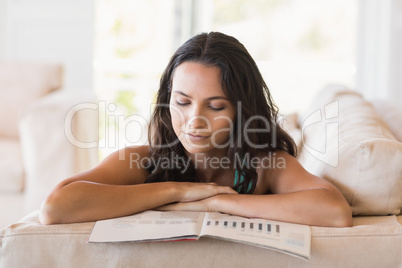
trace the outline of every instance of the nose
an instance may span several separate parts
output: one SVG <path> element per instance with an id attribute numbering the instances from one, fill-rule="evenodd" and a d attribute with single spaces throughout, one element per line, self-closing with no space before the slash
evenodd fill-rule
<path id="1" fill-rule="evenodd" d="M 191 116 L 193 117 L 189 118 L 188 123 L 187 121 L 188 128 L 193 129 L 205 128 L 207 125 L 207 119 L 205 117 L 201 116 Z"/>
<path id="2" fill-rule="evenodd" d="M 201 128 L 205 128 L 208 124 L 207 119 L 203 114 L 200 108 L 196 106 L 194 106 L 194 107 L 189 115 L 188 119 L 187 120 L 187 124 L 188 128 L 194 129 Z"/>

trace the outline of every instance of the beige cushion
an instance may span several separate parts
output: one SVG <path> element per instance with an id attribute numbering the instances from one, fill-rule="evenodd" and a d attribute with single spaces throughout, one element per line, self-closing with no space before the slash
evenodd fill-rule
<path id="1" fill-rule="evenodd" d="M 354 217 L 352 228 L 333 228 L 311 227 L 311 259 L 307 261 L 275 251 L 244 244 L 209 238 L 202 238 L 198 241 L 165 242 L 145 243 L 128 242 L 118 243 L 86 243 L 94 223 L 70 224 L 63 224 L 47 226 L 40 225 L 38 221 L 38 212 L 33 212 L 20 222 L 12 225 L 0 232 L 0 267 L 175 267 L 284 267 L 400 267 L 401 263 L 402 228 L 396 216 L 362 217 Z"/>
<path id="2" fill-rule="evenodd" d="M 0 118 L 0 136 L 18 137 L 18 122 L 21 111 L 31 102 L 53 90 L 60 88 L 62 83 L 62 65 L 54 64 L 15 62 L 0 62 L 0 105 L 1 109 Z"/>
<path id="3" fill-rule="evenodd" d="M 326 179 L 338 187 L 344 195 L 351 206 L 354 215 L 376 215 L 399 214 L 402 206 L 402 145 L 391 133 L 387 125 L 378 114 L 372 105 L 366 101 L 358 94 L 338 86 L 332 86 L 325 89 L 318 94 L 309 108 L 300 118 L 299 122 L 302 128 L 304 145 L 298 159 L 309 172 Z"/>
<path id="4" fill-rule="evenodd" d="M 24 186 L 24 173 L 22 159 L 20 142 L 16 139 L 12 138 L 0 138 L 0 193 L 4 194 L 5 193 L 18 193 L 22 191 Z"/>
<path id="5" fill-rule="evenodd" d="M 402 109 L 390 101 L 382 100 L 373 100 L 372 103 L 376 109 L 378 113 L 382 116 L 390 129 L 392 133 L 397 139 L 398 141 L 402 142 Z"/>
<path id="6" fill-rule="evenodd" d="M 91 95 L 86 96 L 82 94 L 78 97 L 71 93 L 60 91 L 49 94 L 32 103 L 25 109 L 20 121 L 20 138 L 23 151 L 23 163 L 26 174 L 25 179 L 25 186 L 24 193 L 26 202 L 25 207 L 31 211 L 39 209 L 41 204 L 51 191 L 60 181 L 80 172 L 90 169 L 98 162 L 97 146 L 98 132 L 98 111 L 94 108 L 98 105 L 85 101 L 93 101 L 95 97 Z M 82 147 L 91 143 L 93 148 L 87 149 Z M 83 145 L 74 142 L 79 140 Z"/>

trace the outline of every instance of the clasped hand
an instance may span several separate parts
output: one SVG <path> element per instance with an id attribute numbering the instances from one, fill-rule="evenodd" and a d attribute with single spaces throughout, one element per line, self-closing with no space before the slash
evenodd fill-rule
<path id="1" fill-rule="evenodd" d="M 219 195 L 224 194 L 239 194 L 231 188 L 227 186 L 219 186 L 214 183 L 178 183 L 180 197 L 178 202 L 164 205 L 154 209 L 156 210 L 165 211 L 200 211 L 211 212 L 216 211 L 216 202 L 218 201 Z"/>

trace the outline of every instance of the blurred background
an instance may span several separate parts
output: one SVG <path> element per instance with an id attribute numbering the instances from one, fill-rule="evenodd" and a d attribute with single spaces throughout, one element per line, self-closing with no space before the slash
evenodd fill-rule
<path id="1" fill-rule="evenodd" d="M 400 106 L 402 99 L 402 0 L 167 0 L 51 0 L 0 0 L 0 59 L 35 60 L 61 63 L 64 67 L 64 89 L 74 94 L 93 94 L 104 104 L 99 106 L 104 116 L 100 117 L 99 139 L 100 159 L 127 144 L 144 143 L 144 129 L 139 133 L 134 130 L 142 127 L 132 123 L 130 128 L 119 129 L 119 116 L 127 116 L 140 113 L 146 120 L 149 116 L 152 103 L 159 84 L 159 78 L 171 55 L 186 40 L 199 32 L 220 31 L 234 36 L 243 43 L 257 62 L 281 113 L 300 112 L 307 105 L 314 94 L 327 83 L 339 83 L 362 93 L 368 99 L 379 98 L 391 100 Z M 122 142 L 116 142 L 119 135 L 125 136 Z"/>

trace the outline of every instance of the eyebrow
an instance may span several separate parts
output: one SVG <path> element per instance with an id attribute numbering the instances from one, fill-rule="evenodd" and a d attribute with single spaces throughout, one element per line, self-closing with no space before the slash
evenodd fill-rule
<path id="1" fill-rule="evenodd" d="M 210 100 L 221 99 L 230 101 L 229 100 L 229 99 L 223 96 L 213 96 L 208 98 L 205 100 Z M 175 93 L 176 93 L 184 96 L 191 99 L 192 97 L 188 95 L 181 91 L 176 90 L 172 92 Z"/>

